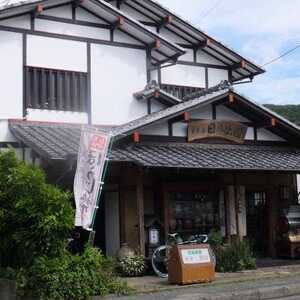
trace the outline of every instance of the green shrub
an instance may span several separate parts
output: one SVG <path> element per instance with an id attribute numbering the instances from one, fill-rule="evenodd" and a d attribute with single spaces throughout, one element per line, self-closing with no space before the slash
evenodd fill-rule
<path id="1" fill-rule="evenodd" d="M 138 276 L 142 276 L 145 274 L 146 270 L 146 266 L 145 259 L 144 257 L 140 255 L 136 255 L 136 256 L 129 257 L 125 257 L 119 260 L 119 270 L 122 276 L 134 277 Z"/>
<path id="2" fill-rule="evenodd" d="M 5 268 L 0 268 L 0 278 L 2 279 L 15 280 L 17 275 L 17 274 L 16 270 L 13 269 L 9 267 Z"/>
<path id="3" fill-rule="evenodd" d="M 209 243 L 211 247 L 219 247 L 223 245 L 223 238 L 221 232 L 215 231 L 211 231 L 208 235 L 208 245 Z"/>
<path id="4" fill-rule="evenodd" d="M 256 269 L 256 260 L 250 247 L 248 241 L 243 241 L 241 242 L 234 242 L 230 245 L 215 247 L 214 246 L 214 250 L 216 255 L 216 270 L 219 272 L 235 272 L 250 269 Z"/>
<path id="5" fill-rule="evenodd" d="M 0 234 L 1 238 L 0 249 L 0 266 L 22 267 L 20 266 L 30 265 L 35 257 L 45 255 L 51 257 L 57 256 L 64 249 L 67 238 L 71 228 L 73 227 L 74 215 L 70 200 L 70 194 L 46 183 L 45 174 L 40 168 L 28 165 L 17 159 L 13 151 L 4 151 L 0 153 Z"/>
<path id="6" fill-rule="evenodd" d="M 124 294 L 128 292 L 126 285 L 117 281 L 114 275 L 114 263 L 102 255 L 100 251 L 89 246 L 85 251 L 82 256 L 76 255 L 72 255 L 67 252 L 56 258 L 40 257 L 35 260 L 32 266 L 26 269 L 22 269 L 18 275 L 17 283 L 18 293 L 21 295 L 36 297 L 47 300 L 62 300 L 77 299 L 75 300 L 87 299 L 91 296 L 100 295 L 105 295 L 109 293 L 113 293 Z"/>

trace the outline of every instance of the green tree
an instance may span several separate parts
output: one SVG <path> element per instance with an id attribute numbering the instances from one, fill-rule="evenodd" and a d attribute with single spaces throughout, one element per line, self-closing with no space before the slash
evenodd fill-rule
<path id="1" fill-rule="evenodd" d="M 21 266 L 30 265 L 35 257 L 43 255 L 50 257 L 56 256 L 64 247 L 69 233 L 73 225 L 74 214 L 70 199 L 70 194 L 46 183 L 45 174 L 40 168 L 26 164 L 16 158 L 14 151 L 0 151 L 0 234 L 1 238 L 0 249 L 0 266 L 20 267 Z"/>

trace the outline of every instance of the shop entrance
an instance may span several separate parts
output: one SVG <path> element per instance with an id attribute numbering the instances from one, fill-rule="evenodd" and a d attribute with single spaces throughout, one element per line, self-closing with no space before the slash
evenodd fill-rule
<path id="1" fill-rule="evenodd" d="M 255 252 L 259 255 L 265 255 L 268 249 L 267 226 L 268 215 L 267 212 L 267 193 L 264 191 L 246 191 L 247 213 L 247 236 L 251 243 Z"/>

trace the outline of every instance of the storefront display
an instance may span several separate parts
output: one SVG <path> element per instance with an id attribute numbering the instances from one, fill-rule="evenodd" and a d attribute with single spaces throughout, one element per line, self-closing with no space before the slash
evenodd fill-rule
<path id="1" fill-rule="evenodd" d="M 218 201 L 208 192 L 169 192 L 169 212 L 170 216 L 169 221 L 169 228 L 170 232 L 178 232 L 184 234 L 203 233 L 207 233 L 214 229 L 220 230 Z"/>

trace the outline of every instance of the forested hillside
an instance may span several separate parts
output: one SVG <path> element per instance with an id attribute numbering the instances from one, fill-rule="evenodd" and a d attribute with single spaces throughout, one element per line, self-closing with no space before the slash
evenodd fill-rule
<path id="1" fill-rule="evenodd" d="M 300 126 L 300 105 L 264 105 L 268 108 L 281 115 Z"/>

